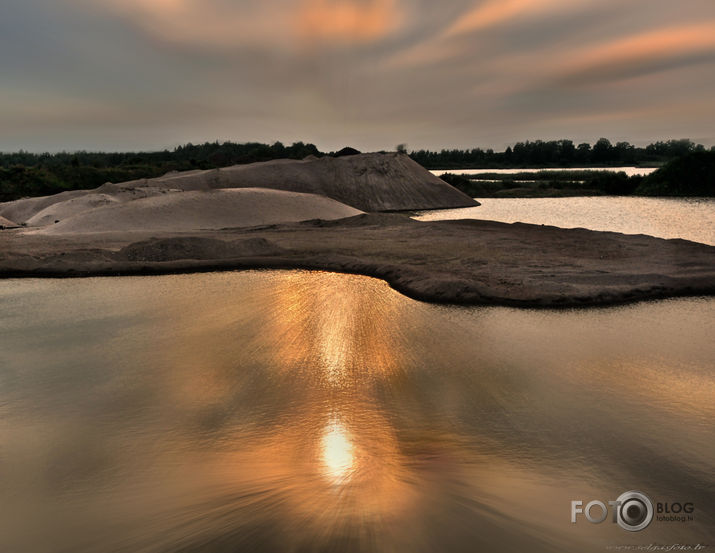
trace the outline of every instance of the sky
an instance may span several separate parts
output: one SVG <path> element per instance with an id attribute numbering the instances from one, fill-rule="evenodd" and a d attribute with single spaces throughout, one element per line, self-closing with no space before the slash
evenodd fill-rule
<path id="1" fill-rule="evenodd" d="M 658 140 L 688 137 L 707 146 L 715 145 L 715 0 L 34 0 L 7 0 L 0 13 L 0 151 L 151 150 L 207 141 L 311 142 L 327 152 L 348 145 L 364 151 L 391 149 L 404 142 L 409 149 L 490 148 L 501 150 L 517 141 L 566 138 L 593 143 L 600 137 L 642 145 Z"/>

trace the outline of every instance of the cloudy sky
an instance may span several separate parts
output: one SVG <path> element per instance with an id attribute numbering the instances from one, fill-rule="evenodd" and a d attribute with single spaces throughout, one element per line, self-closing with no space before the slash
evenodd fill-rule
<path id="1" fill-rule="evenodd" d="M 349 144 L 362 150 L 388 149 L 405 142 L 410 148 L 489 147 L 500 149 L 519 140 L 568 138 L 592 142 L 601 136 L 641 144 L 660 139 L 689 137 L 707 145 L 715 144 L 715 0 L 19 0 L 8 0 L 0 13 L 0 151 L 156 149 L 205 140 L 312 142 L 325 151 Z"/>

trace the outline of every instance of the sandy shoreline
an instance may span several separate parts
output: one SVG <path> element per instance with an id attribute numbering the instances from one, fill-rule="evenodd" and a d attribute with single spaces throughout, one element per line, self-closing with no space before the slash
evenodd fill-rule
<path id="1" fill-rule="evenodd" d="M 402 214 L 365 214 L 333 221 L 320 220 L 246 228 L 182 232 L 113 232 L 67 235 L 35 235 L 22 230 L 7 230 L 0 233 L 0 278 L 25 277 L 74 277 L 114 275 L 144 275 L 244 269 L 308 269 L 361 274 L 383 279 L 399 292 L 417 300 L 449 304 L 559 307 L 603 305 L 674 296 L 715 294 L 715 247 L 682 240 L 666 240 L 646 236 L 476 220 L 417 222 Z"/>

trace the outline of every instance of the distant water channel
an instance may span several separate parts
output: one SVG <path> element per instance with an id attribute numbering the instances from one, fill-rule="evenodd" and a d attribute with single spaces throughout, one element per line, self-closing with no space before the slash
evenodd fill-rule
<path id="1" fill-rule="evenodd" d="M 657 168 L 635 167 L 630 166 L 628 167 L 614 167 L 592 168 L 528 168 L 506 169 L 456 169 L 434 170 L 430 172 L 437 176 L 447 173 L 470 175 L 475 175 L 484 173 L 505 174 L 530 173 L 535 173 L 543 171 L 555 172 L 564 171 L 562 172 L 573 171 L 599 171 L 624 172 L 629 176 L 641 175 L 645 176 L 657 170 Z"/>
<path id="2" fill-rule="evenodd" d="M 368 277 L 297 271 L 252 271 L 156 277 L 0 281 L 0 551 L 24 553 L 393 552 L 604 552 L 608 546 L 715 543 L 715 343 L 712 339 L 715 299 L 704 298 L 668 300 L 617 307 L 563 311 L 444 307 L 413 301 Z M 613 500 L 627 490 L 642 490 L 655 502 L 694 503 L 693 521 L 655 521 L 642 532 L 628 532 L 613 523 L 570 522 L 571 500 Z"/>
<path id="3" fill-rule="evenodd" d="M 664 238 L 680 238 L 715 245 L 715 198 L 669 198 L 613 197 L 593 197 L 543 198 L 477 198 L 482 206 L 457 209 L 429 211 L 418 213 L 415 218 L 425 221 L 456 219 L 473 219 L 494 220 L 509 223 L 520 222 L 569 228 L 585 228 L 602 231 L 611 231 L 629 234 L 644 234 Z"/>

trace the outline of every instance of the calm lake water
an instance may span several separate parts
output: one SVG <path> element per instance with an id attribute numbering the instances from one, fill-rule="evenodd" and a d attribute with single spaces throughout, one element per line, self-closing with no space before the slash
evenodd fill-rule
<path id="1" fill-rule="evenodd" d="M 600 197 L 541 198 L 477 198 L 482 205 L 477 207 L 423 212 L 414 217 L 420 220 L 473 219 L 494 220 L 508 223 L 519 222 L 548 225 L 570 228 L 585 228 L 604 231 L 612 231 L 630 234 L 644 234 L 665 238 L 681 238 L 715 246 L 715 198 L 654 198 L 632 197 Z"/>
<path id="2" fill-rule="evenodd" d="M 603 168 L 533 168 L 511 169 L 460 169 L 438 170 L 433 170 L 430 172 L 437 176 L 447 173 L 473 175 L 484 173 L 508 174 L 525 173 L 535 173 L 543 171 L 600 171 L 625 172 L 628 176 L 641 175 L 645 176 L 657 170 L 657 168 L 631 167 L 605 167 Z"/>
<path id="3" fill-rule="evenodd" d="M 253 271 L 175 276 L 62 280 L 4 280 L 0 289 L 0 551 L 14 553 L 174 553 L 263 551 L 490 552 L 596 552 L 614 544 L 715 544 L 715 343 L 712 339 L 715 299 L 678 299 L 599 309 L 561 311 L 442 307 L 409 300 L 377 279 L 317 272 Z M 570 523 L 571 500 L 611 500 L 630 489 L 642 490 L 655 502 L 693 502 L 693 522 L 654 522 L 642 532 L 630 533 L 608 520 L 602 524 Z"/>

